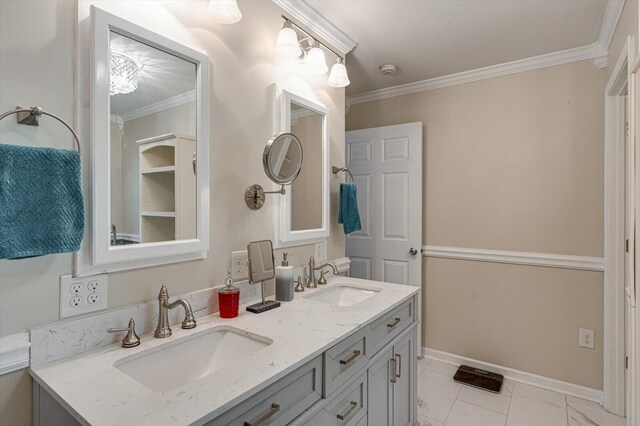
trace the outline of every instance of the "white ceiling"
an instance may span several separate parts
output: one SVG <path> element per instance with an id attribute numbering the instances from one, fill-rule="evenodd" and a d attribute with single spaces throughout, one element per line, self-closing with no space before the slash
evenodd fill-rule
<path id="1" fill-rule="evenodd" d="M 608 0 L 306 0 L 306 2 L 336 26 L 358 42 L 358 46 L 347 56 L 347 66 L 351 83 L 346 89 L 349 95 L 456 73 L 590 44 L 598 39 Z M 400 70 L 393 76 L 382 76 L 378 70 L 379 66 L 388 63 L 396 64 Z"/>
<path id="2" fill-rule="evenodd" d="M 110 32 L 110 48 L 129 57 L 137 62 L 142 68 L 139 74 L 138 89 L 128 94 L 120 94 L 111 96 L 111 113 L 119 115 L 195 90 L 196 86 L 196 66 L 192 63 L 168 53 L 116 33 Z"/>

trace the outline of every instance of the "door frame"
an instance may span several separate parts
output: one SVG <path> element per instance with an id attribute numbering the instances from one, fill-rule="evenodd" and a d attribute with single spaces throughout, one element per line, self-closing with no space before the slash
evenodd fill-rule
<path id="1" fill-rule="evenodd" d="M 625 416 L 625 273 L 624 251 L 625 228 L 625 137 L 631 141 L 635 140 L 633 81 L 631 77 L 631 67 L 635 61 L 634 38 L 629 36 L 624 45 L 606 87 L 604 95 L 605 107 L 604 172 L 604 195 L 605 199 L 604 214 L 605 221 L 604 234 L 604 257 L 605 261 L 604 276 L 604 384 L 603 405 L 609 412 Z M 624 129 L 626 115 L 629 115 L 627 136 Z M 622 91 L 627 88 L 626 102 Z"/>

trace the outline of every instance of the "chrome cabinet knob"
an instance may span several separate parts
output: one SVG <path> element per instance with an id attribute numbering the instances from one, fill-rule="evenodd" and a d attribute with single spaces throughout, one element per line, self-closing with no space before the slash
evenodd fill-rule
<path id="1" fill-rule="evenodd" d="M 413 256 L 417 255 L 418 251 L 418 250 L 413 247 L 411 249 L 410 247 L 409 253 L 412 257 Z"/>

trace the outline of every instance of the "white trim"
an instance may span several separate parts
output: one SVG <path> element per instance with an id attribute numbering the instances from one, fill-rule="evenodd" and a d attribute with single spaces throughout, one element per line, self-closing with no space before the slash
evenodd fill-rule
<path id="1" fill-rule="evenodd" d="M 0 338 L 0 375 L 2 375 L 25 368 L 29 366 L 29 349 L 31 345 L 29 339 L 29 333 L 21 333 Z"/>
<path id="2" fill-rule="evenodd" d="M 530 373 L 515 369 L 494 364 L 433 349 L 422 347 L 422 355 L 428 358 L 442 362 L 458 366 L 462 364 L 498 373 L 509 379 L 561 393 L 581 398 L 601 404 L 603 396 L 603 392 L 599 390 L 586 387 Z"/>
<path id="3" fill-rule="evenodd" d="M 608 50 L 625 4 L 625 0 L 608 0 L 606 9 L 598 39 L 597 44 L 599 44 L 605 51 Z"/>
<path id="4" fill-rule="evenodd" d="M 307 30 L 321 39 L 331 47 L 344 56 L 356 47 L 358 43 L 345 33 L 329 21 L 317 11 L 303 0 L 273 0 L 273 2 L 282 8 L 296 24 L 300 25 Z"/>
<path id="5" fill-rule="evenodd" d="M 120 114 L 120 115 L 124 122 L 130 121 L 136 119 L 186 104 L 196 101 L 196 94 L 195 90 L 193 90 L 163 100 Z"/>
<path id="6" fill-rule="evenodd" d="M 542 253 L 466 248 L 434 246 L 423 246 L 422 251 L 422 255 L 426 257 L 432 257 L 465 260 L 501 263 L 535 266 L 594 271 L 604 271 L 604 259 L 599 257 L 580 256 Z"/>
<path id="7" fill-rule="evenodd" d="M 439 77 L 371 91 L 353 95 L 347 97 L 348 104 L 351 105 L 437 89 L 522 72 L 573 62 L 590 59 L 598 58 L 598 63 L 602 65 L 601 53 L 593 44 L 524 59 Z M 606 67 L 606 55 L 603 60 Z"/>
<path id="8" fill-rule="evenodd" d="M 625 136 L 624 132 L 625 112 L 624 97 L 620 96 L 624 87 L 629 83 L 629 69 L 634 62 L 634 39 L 629 35 L 619 55 L 605 90 L 604 184 L 605 201 L 604 206 L 604 254 L 606 267 L 604 273 L 604 312 L 603 361 L 604 391 L 603 404 L 608 411 L 620 415 L 625 414 L 625 369 L 624 365 L 625 347 L 625 335 L 624 252 L 625 214 L 624 210 L 625 198 Z M 629 137 L 633 139 L 634 129 L 630 119 Z"/>

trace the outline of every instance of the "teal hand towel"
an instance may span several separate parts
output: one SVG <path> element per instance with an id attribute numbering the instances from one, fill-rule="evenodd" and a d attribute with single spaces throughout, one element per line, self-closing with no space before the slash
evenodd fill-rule
<path id="1" fill-rule="evenodd" d="M 78 251 L 83 237 L 85 221 L 84 206 L 81 183 L 81 164 L 79 152 L 73 150 L 0 144 L 0 259 L 17 259 L 52 254 Z"/>
<path id="2" fill-rule="evenodd" d="M 344 233 L 347 235 L 351 233 L 362 229 L 361 224 L 357 201 L 357 188 L 355 184 L 351 183 L 344 183 L 340 185 L 340 198 L 338 218 L 338 223 L 343 224 Z"/>

